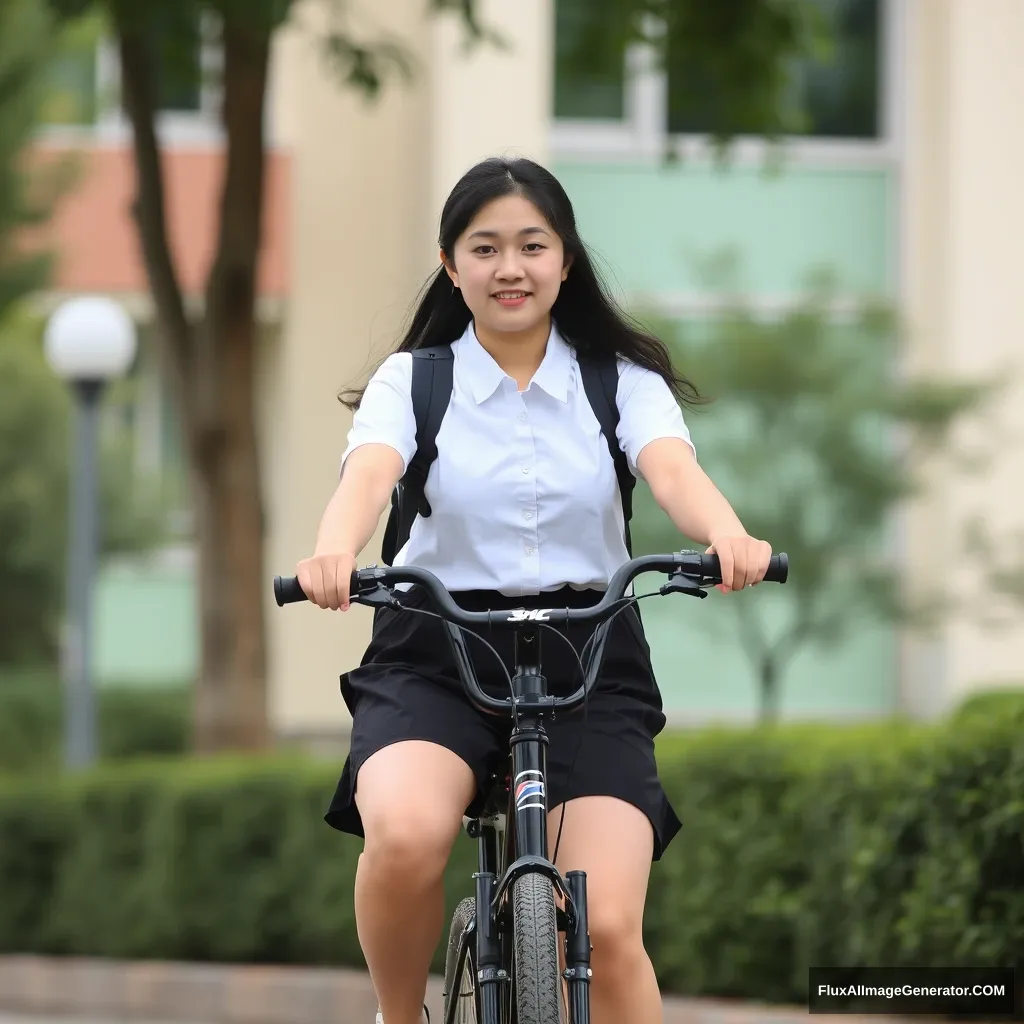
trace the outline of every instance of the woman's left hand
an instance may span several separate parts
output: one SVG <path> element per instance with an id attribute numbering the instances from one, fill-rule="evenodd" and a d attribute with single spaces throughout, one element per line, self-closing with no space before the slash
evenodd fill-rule
<path id="1" fill-rule="evenodd" d="M 770 544 L 745 534 L 723 534 L 712 538 L 706 553 L 718 554 L 721 566 L 722 584 L 717 588 L 726 593 L 742 589 L 748 585 L 754 585 L 762 580 L 769 566 L 772 550 Z"/>

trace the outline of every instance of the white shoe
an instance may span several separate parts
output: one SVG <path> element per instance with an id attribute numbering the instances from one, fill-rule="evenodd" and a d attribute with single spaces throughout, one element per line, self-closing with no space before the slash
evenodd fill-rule
<path id="1" fill-rule="evenodd" d="M 423 1008 L 424 1019 L 426 1024 L 430 1024 L 429 1012 L 425 1004 Z M 375 1024 L 384 1024 L 381 1011 L 378 1009 L 375 1020 Z"/>

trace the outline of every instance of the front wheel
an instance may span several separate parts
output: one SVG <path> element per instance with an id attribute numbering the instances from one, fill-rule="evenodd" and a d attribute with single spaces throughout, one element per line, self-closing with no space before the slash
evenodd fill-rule
<path id="1" fill-rule="evenodd" d="M 476 957 L 474 936 L 471 927 L 475 919 L 476 907 L 474 898 L 465 898 L 457 906 L 451 922 L 445 967 L 443 1024 L 450 1021 L 454 1024 L 480 1024 L 479 995 L 476 984 Z M 449 1015 L 454 1002 L 454 1016 Z"/>
<path id="2" fill-rule="evenodd" d="M 559 968 L 557 920 L 553 886 L 550 880 L 541 874 L 531 873 L 517 878 L 512 886 L 512 898 L 514 941 L 514 969 L 517 1024 L 561 1024 L 562 987 Z"/>

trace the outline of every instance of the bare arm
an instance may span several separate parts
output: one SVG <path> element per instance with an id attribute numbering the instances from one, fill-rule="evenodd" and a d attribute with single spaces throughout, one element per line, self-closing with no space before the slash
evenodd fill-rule
<path id="1" fill-rule="evenodd" d="M 690 446 L 677 438 L 662 438 L 645 445 L 638 458 L 637 467 L 647 482 L 657 503 L 666 513 L 680 532 L 701 544 L 711 544 L 716 535 L 743 535 L 745 531 L 735 511 L 697 462 Z"/>
<path id="2" fill-rule="evenodd" d="M 677 438 L 659 438 L 646 445 L 638 456 L 637 467 L 651 488 L 654 498 L 683 535 L 708 546 L 708 551 L 719 554 L 725 590 L 741 589 L 762 579 L 769 565 L 772 549 L 767 542 L 750 537 L 730 504 L 699 465 L 689 445 Z"/>
<path id="3" fill-rule="evenodd" d="M 341 479 L 323 514 L 317 536 L 315 555 L 345 553 L 357 558 L 371 538 L 403 472 L 402 457 L 391 447 L 384 444 L 365 444 L 353 451 L 345 463 Z"/>
<path id="4" fill-rule="evenodd" d="M 395 449 L 386 444 L 370 443 L 356 448 L 345 461 L 341 479 L 322 516 L 313 556 L 298 562 L 297 576 L 305 594 L 320 607 L 347 610 L 349 603 L 350 578 L 358 557 L 373 535 L 395 487 L 403 473 L 403 459 Z"/>

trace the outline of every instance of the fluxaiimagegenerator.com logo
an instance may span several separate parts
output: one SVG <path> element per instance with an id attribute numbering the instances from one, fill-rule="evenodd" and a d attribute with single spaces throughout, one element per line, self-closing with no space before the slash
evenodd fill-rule
<path id="1" fill-rule="evenodd" d="M 968 1015 L 984 1015 L 989 1018 L 1021 1018 L 1021 997 L 1013 968 L 810 968 L 808 980 L 808 1008 L 810 1013 L 873 1013 L 898 1015 L 921 1014 L 945 1016 Z"/>

